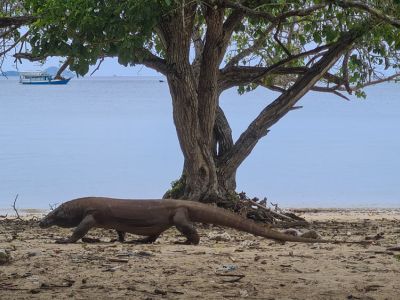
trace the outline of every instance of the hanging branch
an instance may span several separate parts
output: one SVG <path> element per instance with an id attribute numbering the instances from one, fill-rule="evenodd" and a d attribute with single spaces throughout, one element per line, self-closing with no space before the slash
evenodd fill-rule
<path id="1" fill-rule="evenodd" d="M 9 52 L 10 51 L 20 42 L 29 34 L 29 31 L 27 32 L 18 39 L 10 46 L 2 52 L 0 52 L 0 56 L 2 56 Z"/>
<path id="2" fill-rule="evenodd" d="M 100 60 L 96 68 L 91 72 L 90 76 L 91 76 L 97 71 L 98 71 L 105 58 L 104 55 Z"/>
<path id="3" fill-rule="evenodd" d="M 275 33 L 273 36 L 275 41 L 276 41 L 286 54 L 288 57 L 288 58 L 292 57 L 292 55 L 290 51 L 287 48 L 280 40 L 278 35 L 281 29 L 281 22 L 279 22 Z"/>

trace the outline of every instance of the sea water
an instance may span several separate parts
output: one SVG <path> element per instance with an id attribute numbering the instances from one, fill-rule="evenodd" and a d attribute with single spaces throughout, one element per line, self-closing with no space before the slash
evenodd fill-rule
<path id="1" fill-rule="evenodd" d="M 167 83 L 156 77 L 94 77 L 81 79 L 72 79 L 67 86 L 38 86 L 20 85 L 16 79 L 0 79 L 0 208 L 10 207 L 18 193 L 17 207 L 48 208 L 49 204 L 59 203 L 73 198 L 93 195 L 126 198 L 160 198 L 170 186 L 170 182 L 180 177 L 183 161 L 172 117 L 172 105 Z M 309 93 L 299 103 L 303 108 L 291 112 L 272 127 L 268 135 L 261 140 L 239 169 L 237 175 L 238 191 L 246 191 L 248 196 L 267 197 L 269 201 L 284 207 L 400 207 L 400 84 L 388 83 L 366 89 L 368 99 L 347 101 L 331 94 Z M 265 106 L 279 95 L 261 88 L 240 97 L 234 88 L 222 93 L 221 104 L 230 122 L 235 140 Z"/>

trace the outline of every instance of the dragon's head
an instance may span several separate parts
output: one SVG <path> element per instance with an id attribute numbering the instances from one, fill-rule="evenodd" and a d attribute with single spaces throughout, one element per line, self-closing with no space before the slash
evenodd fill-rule
<path id="1" fill-rule="evenodd" d="M 62 227 L 68 228 L 77 226 L 80 222 L 82 218 L 80 210 L 71 208 L 73 207 L 64 203 L 49 213 L 38 223 L 41 228 L 47 228 L 56 225 Z"/>

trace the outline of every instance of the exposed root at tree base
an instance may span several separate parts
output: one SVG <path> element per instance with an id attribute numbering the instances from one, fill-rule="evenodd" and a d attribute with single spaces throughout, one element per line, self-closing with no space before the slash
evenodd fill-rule
<path id="1" fill-rule="evenodd" d="M 227 209 L 253 220 L 259 222 L 273 225 L 275 227 L 287 228 L 297 226 L 295 227 L 309 226 L 309 223 L 304 219 L 291 212 L 286 212 L 279 208 L 277 204 L 269 203 L 274 207 L 273 209 L 267 206 L 267 199 L 265 198 L 261 200 L 257 198 L 250 199 L 244 192 L 239 193 L 231 193 L 224 197 L 214 195 L 206 197 L 200 202 L 207 203 L 214 203 L 219 207 Z M 168 198 L 177 199 L 188 199 L 185 195 L 185 177 L 183 176 L 178 180 L 171 182 L 171 189 L 166 192 L 163 197 L 164 199 Z"/>
<path id="2" fill-rule="evenodd" d="M 274 209 L 266 206 L 267 204 L 266 198 L 260 201 L 258 198 L 249 199 L 243 191 L 242 193 L 236 194 L 228 199 L 222 199 L 220 198 L 215 202 L 217 206 L 230 210 L 243 216 L 258 222 L 274 225 L 272 226 L 277 227 L 286 228 L 293 227 L 307 226 L 310 224 L 304 219 L 291 212 L 285 212 L 276 205 Z"/>

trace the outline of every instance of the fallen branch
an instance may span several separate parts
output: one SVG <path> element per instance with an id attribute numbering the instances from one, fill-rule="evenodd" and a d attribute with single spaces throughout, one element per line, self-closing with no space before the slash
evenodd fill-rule
<path id="1" fill-rule="evenodd" d="M 276 209 L 280 211 L 274 211 L 269 207 L 262 204 L 266 203 L 266 198 L 259 203 L 257 198 L 252 199 L 248 198 L 244 192 L 237 194 L 237 199 L 220 199 L 216 202 L 217 206 L 230 210 L 244 217 L 254 220 L 254 221 L 269 224 L 275 227 L 279 227 L 279 224 L 283 223 L 282 227 L 292 227 L 301 224 L 301 226 L 305 226 L 309 225 L 305 219 L 298 216 L 290 212 L 286 212 L 278 208 Z"/>
<path id="2" fill-rule="evenodd" d="M 108 269 L 103 270 L 103 272 L 114 272 L 118 269 L 124 266 L 120 265 L 116 265 L 118 266 L 113 266 L 106 268 Z"/>
<path id="3" fill-rule="evenodd" d="M 0 290 L 18 291 L 27 290 L 29 289 L 26 288 L 20 288 L 13 286 L 0 285 Z"/>
<path id="4" fill-rule="evenodd" d="M 245 275 L 243 274 L 229 274 L 217 273 L 214 275 L 224 277 L 234 277 L 233 279 L 225 280 L 223 280 L 223 283 L 232 283 L 240 281 L 241 279 L 245 277 Z"/>
<path id="5" fill-rule="evenodd" d="M 251 203 L 252 205 L 256 206 L 261 209 L 270 214 L 274 217 L 281 220 L 291 221 L 294 219 L 295 219 L 303 221 L 305 220 L 301 218 L 292 214 L 289 216 L 284 213 L 278 206 L 278 204 L 274 204 L 270 203 L 275 207 L 275 211 L 273 211 L 269 208 L 262 205 L 254 201 L 249 199 L 250 200 L 245 200 Z"/>
<path id="6" fill-rule="evenodd" d="M 62 284 L 44 283 L 43 282 L 40 286 L 40 289 L 46 289 L 61 288 L 65 288 L 72 287 L 75 282 L 74 280 L 65 280 Z"/>
<path id="7" fill-rule="evenodd" d="M 108 261 L 111 262 L 127 263 L 130 261 L 128 259 L 114 258 L 109 258 Z"/>
<path id="8" fill-rule="evenodd" d="M 22 220 L 22 219 L 19 214 L 17 209 L 16 208 L 16 202 L 18 198 L 18 196 L 20 195 L 16 194 L 13 205 L 12 206 L 16 214 L 17 218 L 17 220 Z"/>

